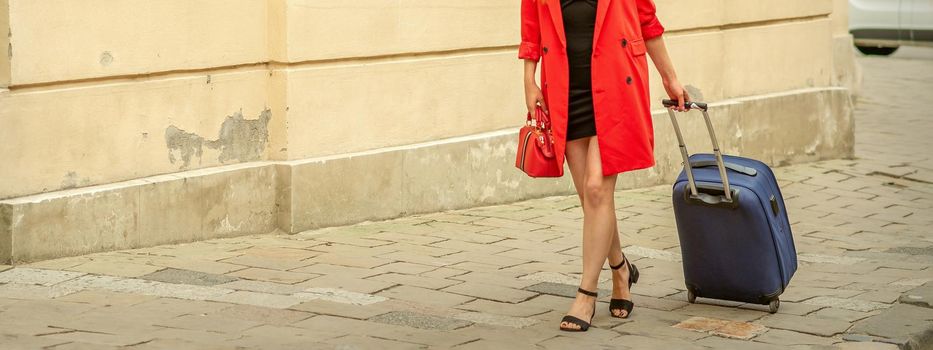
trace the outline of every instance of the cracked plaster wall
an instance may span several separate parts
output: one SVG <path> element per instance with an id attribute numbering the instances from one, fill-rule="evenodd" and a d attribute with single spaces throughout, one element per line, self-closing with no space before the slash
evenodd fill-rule
<path id="1" fill-rule="evenodd" d="M 272 117 L 271 109 L 264 109 L 256 119 L 245 119 L 241 110 L 227 117 L 221 125 L 216 139 L 209 140 L 197 134 L 180 129 L 174 125 L 170 125 L 165 131 L 165 139 L 169 161 L 173 164 L 179 164 L 179 170 L 188 169 L 194 157 L 200 166 L 205 147 L 211 149 L 220 151 L 216 160 L 222 164 L 234 162 L 243 162 L 254 161 L 262 159 L 269 139 L 269 123 Z"/>

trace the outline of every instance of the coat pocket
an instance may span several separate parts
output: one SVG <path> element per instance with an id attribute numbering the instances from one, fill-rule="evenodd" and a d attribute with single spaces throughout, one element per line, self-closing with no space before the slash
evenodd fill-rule
<path id="1" fill-rule="evenodd" d="M 630 48 L 633 56 L 640 56 L 645 55 L 647 50 L 646 47 L 645 43 L 643 39 L 638 39 L 631 41 L 630 46 Z"/>

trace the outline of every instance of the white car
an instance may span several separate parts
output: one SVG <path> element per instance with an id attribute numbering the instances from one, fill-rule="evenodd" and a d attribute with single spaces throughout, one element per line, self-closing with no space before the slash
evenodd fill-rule
<path id="1" fill-rule="evenodd" d="M 896 51 L 900 45 L 908 45 L 933 46 L 933 0 L 849 0 L 849 27 L 859 51 L 868 55 L 889 55 Z"/>

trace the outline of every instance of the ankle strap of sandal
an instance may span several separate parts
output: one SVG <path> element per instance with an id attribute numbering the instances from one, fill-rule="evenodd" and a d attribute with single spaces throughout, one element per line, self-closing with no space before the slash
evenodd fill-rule
<path id="1" fill-rule="evenodd" d="M 597 294 L 599 293 L 586 290 L 581 287 L 579 289 L 578 287 L 578 292 L 589 296 L 596 297 L 599 295 Z"/>
<path id="2" fill-rule="evenodd" d="M 619 264 L 615 266 L 611 265 L 610 266 L 611 269 L 616 270 L 617 270 L 624 266 L 627 261 L 627 260 L 623 254 L 622 260 Z"/>

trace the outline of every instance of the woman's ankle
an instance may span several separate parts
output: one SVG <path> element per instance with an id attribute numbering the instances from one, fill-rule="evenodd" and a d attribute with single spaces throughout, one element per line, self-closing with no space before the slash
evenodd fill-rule
<path id="1" fill-rule="evenodd" d="M 619 270 L 624 268 L 627 264 L 627 260 L 624 255 L 625 254 L 614 254 L 610 253 L 610 256 L 617 257 L 619 258 L 614 263 L 612 258 L 608 258 L 609 265 L 611 270 Z"/>
<path id="2" fill-rule="evenodd" d="M 631 272 L 625 267 L 619 268 L 621 269 L 612 270 L 613 284 L 614 288 L 620 287 L 628 287 L 628 279 L 631 278 Z"/>

